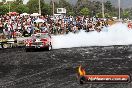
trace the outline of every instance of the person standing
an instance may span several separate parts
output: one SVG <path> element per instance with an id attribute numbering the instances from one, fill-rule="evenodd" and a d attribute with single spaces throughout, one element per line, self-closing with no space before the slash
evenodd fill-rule
<path id="1" fill-rule="evenodd" d="M 45 33 L 48 33 L 47 26 L 46 28 L 46 23 L 43 23 L 40 28 L 41 32 L 43 33 L 47 32 Z"/>
<path id="2" fill-rule="evenodd" d="M 1 21 L 0 22 L 0 39 L 2 39 L 3 35 L 3 25 Z"/>

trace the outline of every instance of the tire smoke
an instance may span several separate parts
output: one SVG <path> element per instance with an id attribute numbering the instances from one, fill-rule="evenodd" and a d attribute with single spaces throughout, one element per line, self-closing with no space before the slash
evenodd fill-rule
<path id="1" fill-rule="evenodd" d="M 53 48 L 56 49 L 65 48 L 80 47 L 95 46 L 104 46 L 119 45 L 128 45 L 132 44 L 132 30 L 129 29 L 126 24 L 120 23 L 116 23 L 116 24 L 109 26 L 111 27 L 103 28 L 101 32 L 95 32 L 97 31 L 92 32 L 88 32 L 80 31 L 79 33 L 73 34 L 75 33 L 70 33 L 65 35 L 61 35 L 53 36 Z"/>

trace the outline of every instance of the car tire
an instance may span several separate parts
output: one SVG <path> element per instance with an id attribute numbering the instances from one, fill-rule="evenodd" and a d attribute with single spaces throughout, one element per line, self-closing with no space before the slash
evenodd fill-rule
<path id="1" fill-rule="evenodd" d="M 48 47 L 48 51 L 52 50 L 52 46 L 51 43 Z"/>

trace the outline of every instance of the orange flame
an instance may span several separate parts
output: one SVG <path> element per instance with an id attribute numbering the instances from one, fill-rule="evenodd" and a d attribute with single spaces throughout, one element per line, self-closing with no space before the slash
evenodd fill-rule
<path id="1" fill-rule="evenodd" d="M 80 76 L 82 76 L 86 75 L 86 73 L 84 69 L 83 70 L 82 66 L 79 66 L 79 67 L 78 71 Z"/>

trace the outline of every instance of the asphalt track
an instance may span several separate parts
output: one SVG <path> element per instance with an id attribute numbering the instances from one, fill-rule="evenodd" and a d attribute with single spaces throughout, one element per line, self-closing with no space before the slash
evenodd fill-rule
<path id="1" fill-rule="evenodd" d="M 25 52 L 24 48 L 6 49 L 1 49 L 0 52 L 0 88 L 132 88 L 132 83 L 116 84 L 103 84 L 105 83 L 99 84 L 94 84 L 96 83 L 90 84 L 86 84 L 80 85 L 77 78 L 77 70 L 79 65 L 82 65 L 85 69 L 87 74 L 130 74 L 132 77 L 132 48 L 131 44 L 126 46 L 111 46 L 99 47 L 95 46 L 91 47 L 71 48 L 65 49 L 58 49 L 50 51 L 41 51 L 39 50 L 31 52 Z"/>

